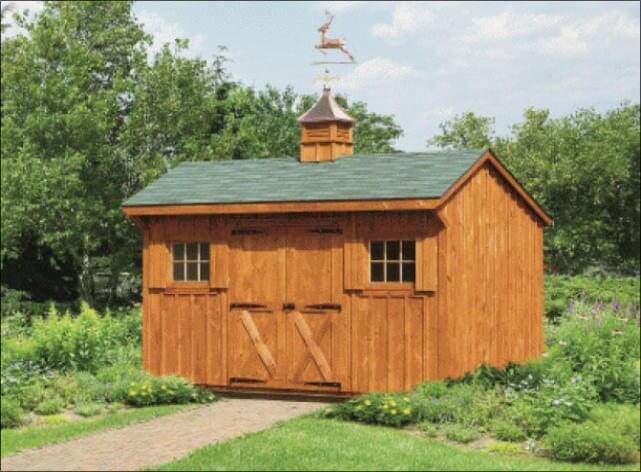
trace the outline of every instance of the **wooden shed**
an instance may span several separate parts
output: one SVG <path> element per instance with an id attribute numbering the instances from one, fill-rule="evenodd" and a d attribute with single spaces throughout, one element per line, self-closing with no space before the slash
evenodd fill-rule
<path id="1" fill-rule="evenodd" d="M 349 393 L 405 390 L 422 381 L 460 376 L 484 363 L 500 366 L 537 357 L 543 349 L 543 230 L 551 219 L 489 150 L 448 151 L 378 155 L 352 155 L 352 118 L 338 106 L 328 89 L 311 110 L 301 117 L 300 159 L 265 159 L 182 163 L 125 202 L 123 208 L 143 232 L 143 359 L 145 369 L 154 374 L 180 374 L 195 383 L 223 389 L 252 389 Z"/>

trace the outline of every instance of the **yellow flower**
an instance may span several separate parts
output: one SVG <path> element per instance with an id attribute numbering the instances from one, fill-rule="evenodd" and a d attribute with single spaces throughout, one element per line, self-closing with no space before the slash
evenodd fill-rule
<path id="1" fill-rule="evenodd" d="M 403 410 L 403 414 L 407 416 L 409 416 L 411 412 L 410 408 L 407 408 Z"/>
<path id="2" fill-rule="evenodd" d="M 137 392 L 134 390 L 130 390 L 129 393 L 130 396 L 136 396 Z"/>
<path id="3" fill-rule="evenodd" d="M 387 410 L 388 408 L 389 407 L 385 404 L 381 406 L 382 411 L 383 410 Z"/>
<path id="4" fill-rule="evenodd" d="M 393 400 L 391 400 L 390 403 L 390 405 L 394 407 L 396 406 L 396 402 Z"/>
<path id="5" fill-rule="evenodd" d="M 370 406 L 372 403 L 370 400 L 365 400 L 365 405 Z"/>
<path id="6" fill-rule="evenodd" d="M 166 390 L 168 388 L 164 385 L 162 385 L 161 388 L 162 390 Z"/>
<path id="7" fill-rule="evenodd" d="M 402 399 L 406 402 L 409 402 L 410 400 L 410 398 L 409 397 L 405 397 Z"/>
<path id="8" fill-rule="evenodd" d="M 390 413 L 393 415 L 394 415 L 398 412 L 397 411 L 396 409 L 392 409 L 391 411 L 390 409 Z"/>

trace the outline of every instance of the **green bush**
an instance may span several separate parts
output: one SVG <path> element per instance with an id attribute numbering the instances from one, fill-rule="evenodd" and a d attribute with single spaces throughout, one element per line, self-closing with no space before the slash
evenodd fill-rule
<path id="1" fill-rule="evenodd" d="M 215 396 L 206 390 L 196 387 L 180 376 L 174 376 L 154 377 L 150 375 L 145 375 L 142 379 L 137 382 L 131 382 L 124 401 L 133 406 L 142 406 L 166 404 L 181 404 L 193 402 L 206 402 L 215 400 Z"/>
<path id="2" fill-rule="evenodd" d="M 84 417 L 89 417 L 98 415 L 105 411 L 105 408 L 103 404 L 93 403 L 86 403 L 77 405 L 74 411 L 77 414 Z"/>
<path id="3" fill-rule="evenodd" d="M 444 432 L 447 439 L 461 443 L 468 443 L 476 440 L 481 437 L 481 433 L 477 429 L 459 424 L 449 424 L 443 427 Z"/>
<path id="4" fill-rule="evenodd" d="M 551 427 L 565 421 L 574 421 L 579 422 L 585 420 L 595 404 L 596 396 L 593 384 L 576 376 L 572 381 L 566 384 L 560 384 L 550 380 L 544 381 L 540 387 L 507 393 L 511 403 L 505 412 L 505 417 L 520 427 L 527 435 L 540 436 Z"/>
<path id="5" fill-rule="evenodd" d="M 16 399 L 2 397 L 0 401 L 0 428 L 13 428 L 18 426 L 21 424 L 23 411 L 19 403 Z"/>
<path id="6" fill-rule="evenodd" d="M 626 309 L 630 306 L 638 308 L 640 304 L 640 283 L 638 277 L 600 277 L 553 275 L 545 275 L 545 308 L 546 316 L 552 319 L 560 317 L 565 313 L 572 301 L 584 301 L 590 303 L 602 302 L 615 304 Z"/>
<path id="7" fill-rule="evenodd" d="M 69 313 L 60 316 L 53 306 L 45 320 L 35 319 L 33 330 L 33 338 L 37 357 L 42 364 L 63 371 L 72 369 L 94 371 L 102 364 L 106 348 L 106 342 L 101 333 L 101 321 L 97 313 L 87 305 L 83 303 L 80 314 L 74 319 Z"/>
<path id="8" fill-rule="evenodd" d="M 427 437 L 433 438 L 437 437 L 439 429 L 433 424 L 428 422 L 423 422 L 418 425 L 419 430 L 423 432 Z"/>
<path id="9" fill-rule="evenodd" d="M 617 434 L 630 438 L 637 445 L 637 449 L 641 447 L 641 416 L 639 410 L 639 405 L 602 404 L 593 409 L 590 413 L 589 420 Z"/>
<path id="10" fill-rule="evenodd" d="M 503 420 L 498 420 L 492 423 L 491 430 L 494 437 L 502 441 L 515 442 L 520 442 L 525 440 L 527 436 L 523 430 L 518 426 L 509 421 Z"/>
<path id="11" fill-rule="evenodd" d="M 615 311 L 607 307 L 577 303 L 559 325 L 556 334 L 557 343 L 552 347 L 550 355 L 562 358 L 569 362 L 574 371 L 591 380 L 597 389 L 601 400 L 634 403 L 641 401 L 640 376 L 638 363 L 641 349 L 637 316 L 621 310 Z"/>
<path id="12" fill-rule="evenodd" d="M 64 403 L 61 399 L 57 398 L 54 398 L 45 400 L 40 403 L 34 408 L 34 412 L 40 415 L 51 415 L 56 414 L 61 412 L 64 407 Z"/>
<path id="13" fill-rule="evenodd" d="M 331 406 L 324 414 L 328 417 L 337 418 L 365 423 L 396 427 L 401 427 L 416 421 L 416 411 L 414 406 L 410 397 L 396 394 L 382 394 L 372 393 Z"/>
<path id="14" fill-rule="evenodd" d="M 503 455 L 513 455 L 520 454 L 522 451 L 521 447 L 517 444 L 511 442 L 491 441 L 486 447 L 486 451 L 490 453 L 498 454 Z"/>
<path id="15" fill-rule="evenodd" d="M 563 461 L 576 462 L 619 464 L 632 463 L 636 461 L 637 453 L 637 447 L 629 437 L 623 436 L 609 428 L 605 428 L 603 424 L 598 425 L 591 421 L 579 424 L 573 423 L 564 423 L 550 429 L 544 439 L 544 446 L 547 454 L 552 458 Z"/>
<path id="16" fill-rule="evenodd" d="M 485 427 L 500 411 L 502 407 L 502 399 L 498 392 L 491 389 L 485 389 L 476 385 L 464 383 L 452 383 L 448 388 L 445 382 L 428 382 L 417 387 L 412 398 L 416 405 L 417 420 L 440 424 L 441 423 L 456 422 L 470 426 Z"/>
<path id="17" fill-rule="evenodd" d="M 34 345 L 35 357 L 42 365 L 62 371 L 77 370 L 95 372 L 101 367 L 121 361 L 135 361 L 138 354 L 133 354 L 134 350 L 139 352 L 140 338 L 140 314 L 138 310 L 132 310 L 115 317 L 108 311 L 102 316 L 83 302 L 79 315 L 73 318 L 69 313 L 60 316 L 53 305 L 46 318 L 34 320 L 32 337 Z"/>
<path id="18" fill-rule="evenodd" d="M 27 410 L 33 410 L 39 404 L 46 400 L 47 396 L 47 392 L 43 381 L 39 380 L 34 380 L 24 386 L 19 391 L 17 397 L 20 401 L 22 407 Z"/>
<path id="19" fill-rule="evenodd" d="M 38 421 L 41 425 L 46 426 L 56 426 L 68 423 L 70 422 L 70 416 L 63 414 L 54 414 L 40 417 Z"/>

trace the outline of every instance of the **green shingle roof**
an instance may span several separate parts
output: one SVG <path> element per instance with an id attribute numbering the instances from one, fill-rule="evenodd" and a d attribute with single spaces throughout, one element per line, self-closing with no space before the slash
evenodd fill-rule
<path id="1" fill-rule="evenodd" d="M 186 204 L 315 201 L 403 199 L 440 197 L 483 154 L 483 150 L 465 150 L 373 155 L 358 155 L 341 158 L 333 162 L 315 163 L 302 163 L 292 158 L 282 158 L 197 162 L 183 162 L 126 201 L 123 206 Z"/>

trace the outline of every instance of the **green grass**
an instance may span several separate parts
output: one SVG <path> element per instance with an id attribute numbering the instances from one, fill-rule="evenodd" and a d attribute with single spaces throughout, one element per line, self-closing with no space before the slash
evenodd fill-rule
<path id="1" fill-rule="evenodd" d="M 62 425 L 47 427 L 30 426 L 17 429 L 4 429 L 0 431 L 1 449 L 1 456 L 3 457 L 21 450 L 62 442 L 97 431 L 119 427 L 176 412 L 189 406 L 185 405 L 166 405 L 126 410 L 87 420 L 80 420 Z"/>
<path id="2" fill-rule="evenodd" d="M 639 470 L 639 464 L 623 467 L 560 463 L 538 458 L 503 456 L 468 450 L 434 441 L 400 430 L 306 417 L 279 424 L 271 429 L 200 449 L 186 457 L 160 466 L 158 470 L 388 470 Z"/>

